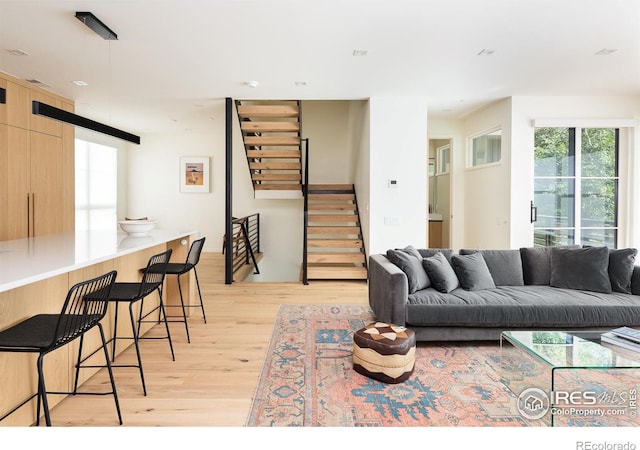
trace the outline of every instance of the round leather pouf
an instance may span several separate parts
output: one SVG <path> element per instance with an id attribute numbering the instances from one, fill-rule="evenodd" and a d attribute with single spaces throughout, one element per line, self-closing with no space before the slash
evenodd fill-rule
<path id="1" fill-rule="evenodd" d="M 361 374 L 386 383 L 399 383 L 409 378 L 413 371 L 415 362 L 415 352 L 416 346 L 415 333 L 411 330 L 399 325 L 380 322 L 372 323 L 354 333 L 353 364 L 354 370 Z"/>

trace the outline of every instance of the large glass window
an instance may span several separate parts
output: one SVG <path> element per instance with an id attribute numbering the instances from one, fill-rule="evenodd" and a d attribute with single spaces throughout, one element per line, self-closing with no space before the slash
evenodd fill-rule
<path id="1" fill-rule="evenodd" d="M 619 130 L 611 128 L 539 128 L 535 130 L 534 199 L 534 244 L 539 246 L 576 244 L 585 245 L 605 245 L 613 248 L 617 247 L 618 217 L 618 154 Z"/>
<path id="2" fill-rule="evenodd" d="M 75 188 L 76 196 L 75 205 L 77 230 L 98 229 L 109 229 L 114 228 L 117 221 L 117 149 L 112 147 L 78 139 L 75 139 Z"/>

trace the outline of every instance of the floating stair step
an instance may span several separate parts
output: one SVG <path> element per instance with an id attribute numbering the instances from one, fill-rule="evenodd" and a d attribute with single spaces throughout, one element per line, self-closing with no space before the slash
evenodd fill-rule
<path id="1" fill-rule="evenodd" d="M 299 173 L 295 174 L 280 173 L 254 173 L 251 178 L 255 181 L 301 181 L 301 176 Z"/>
<path id="2" fill-rule="evenodd" d="M 308 248 L 363 248 L 363 241 L 359 239 L 307 239 L 307 244 Z"/>
<path id="3" fill-rule="evenodd" d="M 238 115 L 242 118 L 260 117 L 265 118 L 267 117 L 272 118 L 291 118 L 298 117 L 299 112 L 297 106 L 287 105 L 241 105 L 237 107 Z"/>
<path id="4" fill-rule="evenodd" d="M 309 201 L 328 200 L 355 200 L 355 195 L 351 193 L 347 193 L 333 194 L 335 193 L 327 194 L 323 194 L 309 193 Z"/>
<path id="5" fill-rule="evenodd" d="M 267 122 L 251 121 L 241 121 L 241 130 L 247 132 L 298 132 L 300 129 L 300 125 L 298 122 L 288 121 L 271 121 Z"/>
<path id="6" fill-rule="evenodd" d="M 255 190 L 294 190 L 301 191 L 301 184 L 275 184 L 262 183 L 260 184 L 255 184 L 254 186 Z"/>
<path id="7" fill-rule="evenodd" d="M 300 170 L 301 167 L 299 162 L 250 162 L 248 167 L 252 170 Z"/>
<path id="8" fill-rule="evenodd" d="M 341 222 L 358 222 L 358 216 L 354 214 L 308 214 L 308 222 Z"/>
<path id="9" fill-rule="evenodd" d="M 346 204 L 324 203 L 309 203 L 308 206 L 309 211 L 356 211 L 356 204 Z"/>
<path id="10" fill-rule="evenodd" d="M 351 184 L 310 184 L 308 187 L 309 191 L 325 191 L 330 190 L 328 191 L 342 190 L 350 192 L 354 192 L 354 186 Z"/>
<path id="11" fill-rule="evenodd" d="M 300 158 L 301 154 L 300 150 L 247 150 L 247 157 L 252 158 L 287 158 L 296 159 Z"/>
<path id="12" fill-rule="evenodd" d="M 307 229 L 309 234 L 360 234 L 360 226 L 309 226 Z"/>
<path id="13" fill-rule="evenodd" d="M 300 146 L 300 138 L 296 136 L 245 136 L 244 141 L 246 146 Z"/>
<path id="14" fill-rule="evenodd" d="M 322 263 L 328 264 L 345 263 L 356 263 L 364 264 L 365 260 L 364 254 L 360 252 L 309 252 L 307 255 L 307 259 L 308 263 L 315 263 L 313 264 Z"/>
<path id="15" fill-rule="evenodd" d="M 306 278 L 319 280 L 320 279 L 350 279 L 367 280 L 367 271 L 365 267 L 345 266 L 338 265 L 334 266 L 324 266 L 318 267 L 309 265 Z"/>

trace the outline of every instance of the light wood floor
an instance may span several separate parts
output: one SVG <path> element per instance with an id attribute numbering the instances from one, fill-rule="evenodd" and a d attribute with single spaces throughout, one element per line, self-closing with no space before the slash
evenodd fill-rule
<path id="1" fill-rule="evenodd" d="M 140 343 L 148 395 L 143 396 L 137 369 L 122 368 L 114 369 L 118 393 L 125 427 L 174 426 L 218 426 L 231 427 L 244 426 L 271 336 L 274 320 L 280 304 L 367 304 L 367 281 L 323 282 L 315 281 L 306 286 L 300 283 L 244 283 L 224 284 L 223 256 L 216 253 L 202 254 L 198 269 L 208 322 L 204 324 L 198 310 L 194 309 L 189 321 L 191 344 L 187 343 L 183 323 L 170 323 L 176 357 L 176 361 L 171 361 L 167 340 L 147 340 Z M 118 426 L 117 418 L 112 396 L 74 396 L 66 399 L 52 410 L 52 425 L 57 426 Z M 106 388 L 108 380 L 104 369 L 85 384 L 88 389 Z M 133 362 L 135 354 L 131 348 L 116 359 L 116 363 Z"/>

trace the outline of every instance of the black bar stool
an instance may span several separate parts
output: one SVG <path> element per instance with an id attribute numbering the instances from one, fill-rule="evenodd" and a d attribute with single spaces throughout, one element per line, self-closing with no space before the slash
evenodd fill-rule
<path id="1" fill-rule="evenodd" d="M 183 316 L 182 320 L 168 320 L 171 322 L 184 322 L 186 332 L 187 340 L 190 344 L 190 338 L 187 320 L 186 308 L 200 308 L 202 312 L 204 322 L 206 323 L 206 316 L 197 273 L 196 266 L 198 264 L 203 246 L 206 238 L 203 237 L 194 241 L 191 245 L 185 263 L 168 263 L 166 266 L 166 275 L 176 275 L 180 298 L 181 305 L 166 305 L 165 308 L 170 307 L 181 307 Z M 185 305 L 180 279 L 181 276 L 186 274 L 193 270 L 199 297 L 199 305 Z M 143 272 L 149 269 L 142 269 Z"/>
<path id="2" fill-rule="evenodd" d="M 118 282 L 114 284 L 108 301 L 116 303 L 114 322 L 113 337 L 108 341 L 112 343 L 112 361 L 115 361 L 116 341 L 123 339 L 133 339 L 138 363 L 134 364 L 112 364 L 112 367 L 137 367 L 140 374 L 144 395 L 147 395 L 139 345 L 139 339 L 168 339 L 172 360 L 176 360 L 163 301 L 163 285 L 167 264 L 173 251 L 169 249 L 150 258 L 144 271 L 140 282 Z M 166 329 L 166 336 L 152 337 L 140 336 L 140 325 L 144 317 L 158 309 L 158 319 L 156 323 L 163 321 Z M 132 337 L 117 336 L 118 303 L 128 303 L 132 333 Z M 143 316 L 143 299 L 154 292 L 158 292 L 159 299 L 158 306 Z M 136 319 L 133 308 L 137 301 L 140 301 L 140 308 L 138 318 Z"/>
<path id="3" fill-rule="evenodd" d="M 39 354 L 37 361 L 38 383 L 38 392 L 25 401 L 2 418 L 3 419 L 37 395 L 37 414 L 36 425 L 39 425 L 41 402 L 44 412 L 46 425 L 51 426 L 50 414 L 47 394 L 83 394 L 98 395 L 113 394 L 119 422 L 122 426 L 122 419 L 113 375 L 103 328 L 100 322 L 106 313 L 111 292 L 117 275 L 116 271 L 112 271 L 96 278 L 75 284 L 69 291 L 60 314 L 40 314 L 27 319 L 5 330 L 0 332 L 0 352 L 26 352 Z M 81 359 L 82 345 L 79 346 L 75 388 L 73 392 L 46 391 L 43 367 L 43 360 L 45 355 L 73 341 L 78 337 L 83 338 L 84 334 L 95 327 L 99 329 L 104 354 L 111 384 L 111 392 L 77 392 L 78 366 Z"/>

